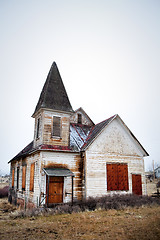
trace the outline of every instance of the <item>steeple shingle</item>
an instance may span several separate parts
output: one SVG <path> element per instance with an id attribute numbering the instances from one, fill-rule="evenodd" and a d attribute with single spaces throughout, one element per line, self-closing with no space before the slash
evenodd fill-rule
<path id="1" fill-rule="evenodd" d="M 73 110 L 68 97 L 61 77 L 57 66 L 55 62 L 53 62 L 53 63 L 48 74 L 47 78 L 41 93 L 40 96 L 39 100 L 35 109 L 33 116 L 40 108 L 44 108 L 53 110 L 69 112 L 73 112 Z"/>

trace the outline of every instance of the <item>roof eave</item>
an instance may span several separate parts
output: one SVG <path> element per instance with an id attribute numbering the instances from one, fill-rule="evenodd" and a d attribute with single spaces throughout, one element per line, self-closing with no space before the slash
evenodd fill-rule
<path id="1" fill-rule="evenodd" d="M 143 153 L 143 157 L 145 157 L 149 156 L 148 152 L 146 151 L 142 145 L 138 140 L 127 126 L 123 121 L 117 113 L 117 116 L 115 117 L 118 117 L 124 126 L 129 132 L 133 138 L 141 148 L 142 149 L 144 154 Z"/>
<path id="2" fill-rule="evenodd" d="M 38 111 L 34 112 L 34 113 L 31 117 L 35 118 L 40 112 L 40 111 L 44 111 L 44 110 L 52 112 L 64 113 L 62 114 L 66 113 L 64 114 L 69 114 L 70 115 L 74 113 L 74 110 L 70 111 L 57 110 L 43 107 L 41 107 Z"/>

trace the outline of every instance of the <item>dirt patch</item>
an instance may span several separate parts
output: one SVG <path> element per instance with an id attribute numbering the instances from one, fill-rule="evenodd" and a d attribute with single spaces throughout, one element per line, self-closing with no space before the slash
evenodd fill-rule
<path id="1" fill-rule="evenodd" d="M 14 219 L 9 217 L 6 219 L 0 219 L 0 235 L 2 240 L 11 239 L 56 239 L 60 240 L 79 239 L 87 240 L 100 239 L 100 240 L 107 239 L 116 239 L 121 240 L 136 239 L 147 240 L 145 239 L 156 240 L 160 240 L 160 206 L 155 206 L 155 205 L 151 207 L 129 208 L 124 209 L 126 210 L 100 210 L 88 212 L 68 214 L 57 215 L 53 216 L 42 216 L 36 217 L 18 218 Z M 3 213 L 9 215 L 9 211 L 15 211 L 15 209 L 10 209 L 10 205 L 7 205 L 9 209 L 8 213 Z M 5 208 L 7 204 L 1 202 L 0 205 Z"/>

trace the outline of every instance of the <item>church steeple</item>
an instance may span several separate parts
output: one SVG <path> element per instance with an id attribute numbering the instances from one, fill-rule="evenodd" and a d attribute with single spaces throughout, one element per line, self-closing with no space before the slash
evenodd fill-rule
<path id="1" fill-rule="evenodd" d="M 64 86 L 60 75 L 59 71 L 55 62 L 53 62 L 49 72 L 45 83 L 41 93 L 36 107 L 33 115 L 31 116 L 35 118 L 34 139 L 34 147 L 45 144 L 52 145 L 69 146 L 70 132 L 70 115 L 74 112 L 71 105 Z"/>
<path id="2" fill-rule="evenodd" d="M 52 110 L 68 112 L 73 112 L 73 110 L 68 97 L 64 86 L 57 66 L 55 62 L 53 62 L 53 63 L 48 74 L 46 81 L 43 88 L 38 102 L 33 115 L 34 116 L 37 111 L 42 108 L 44 109 L 48 109 Z"/>

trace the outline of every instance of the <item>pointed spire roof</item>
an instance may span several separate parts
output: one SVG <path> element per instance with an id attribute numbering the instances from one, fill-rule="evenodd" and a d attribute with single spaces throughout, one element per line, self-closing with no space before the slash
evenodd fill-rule
<path id="1" fill-rule="evenodd" d="M 41 108 L 45 108 L 55 110 L 69 112 L 73 112 L 73 110 L 66 92 L 64 85 L 57 66 L 55 62 L 53 62 L 53 63 L 48 74 L 46 81 L 43 88 L 38 102 L 33 115 Z"/>

